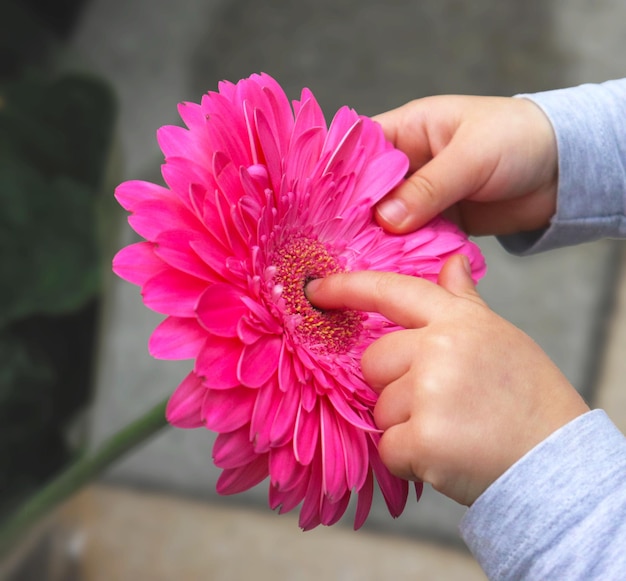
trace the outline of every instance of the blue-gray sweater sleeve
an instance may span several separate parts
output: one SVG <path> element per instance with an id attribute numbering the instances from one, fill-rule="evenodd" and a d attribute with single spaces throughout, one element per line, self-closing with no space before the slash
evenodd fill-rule
<path id="1" fill-rule="evenodd" d="M 626 579 L 626 440 L 602 410 L 595 410 L 576 419 L 557 431 L 520 460 L 485 491 L 467 512 L 460 525 L 462 536 L 490 580 L 515 581 L 555 580 L 582 581 Z"/>
<path id="2" fill-rule="evenodd" d="M 542 579 L 593 580 L 626 579 L 626 439 L 602 410 L 594 410 L 572 421 L 529 452 L 488 488 L 467 512 L 460 526 L 462 537 L 491 580 L 532 581 Z M 532 100 L 543 109 L 553 125 L 557 140 L 559 164 L 557 211 L 547 230 L 501 237 L 500 241 L 510 252 L 523 255 L 599 239 L 626 237 L 626 79 L 592 85 L 521 96 Z"/>
<path id="3" fill-rule="evenodd" d="M 586 84 L 577 87 L 517 96 L 532 100 L 544 111 L 552 124 L 557 139 L 559 171 L 556 214 L 546 230 L 499 237 L 500 243 L 512 254 L 526 255 L 603 238 L 626 238 L 626 78 L 598 84 Z"/>

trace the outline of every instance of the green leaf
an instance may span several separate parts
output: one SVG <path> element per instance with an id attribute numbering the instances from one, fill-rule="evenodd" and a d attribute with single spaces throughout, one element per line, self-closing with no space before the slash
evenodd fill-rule
<path id="1" fill-rule="evenodd" d="M 4 211 L 0 215 L 0 262 L 4 271 L 0 288 L 0 327 L 11 321 L 33 314 L 57 314 L 74 310 L 86 303 L 99 289 L 100 266 L 95 231 L 95 198 L 87 187 L 66 177 L 47 180 L 32 167 L 15 158 L 0 157 L 0 204 Z"/>
<path id="2" fill-rule="evenodd" d="M 96 211 L 99 191 L 107 167 L 114 130 L 115 101 L 108 84 L 87 75 L 72 74 L 51 80 L 40 75 L 9 82 L 0 88 L 0 208 L 0 264 L 3 274 L 0 284 L 0 326 L 32 314 L 59 314 L 78 309 L 99 291 L 101 270 Z"/>
<path id="3" fill-rule="evenodd" d="M 116 111 L 116 103 L 110 86 L 97 78 L 83 74 L 69 74 L 54 80 L 32 76 L 0 86 L 0 151 L 12 151 L 20 158 L 31 163 L 47 177 L 68 176 L 96 189 L 100 186 L 113 136 Z"/>

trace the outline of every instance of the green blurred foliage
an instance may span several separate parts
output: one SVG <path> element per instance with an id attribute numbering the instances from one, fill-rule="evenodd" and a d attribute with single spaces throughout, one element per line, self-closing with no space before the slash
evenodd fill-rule
<path id="1" fill-rule="evenodd" d="M 0 287 L 0 328 L 10 322 L 34 314 L 57 314 L 78 309 L 98 291 L 100 268 L 96 227 L 97 196 L 109 150 L 115 113 L 114 99 L 107 84 L 93 78 L 71 75 L 52 81 L 30 78 L 0 85 L 0 204 L 3 210 L 0 214 L 0 248 L 4 282 Z"/>
<path id="2" fill-rule="evenodd" d="M 102 258 L 98 226 L 101 191 L 110 155 L 116 114 L 116 100 L 108 83 L 89 74 L 53 72 L 49 56 L 57 50 L 60 39 L 32 10 L 17 2 L 5 2 L 0 9 L 0 48 L 15 61 L 0 68 L 0 493 L 0 515 L 67 463 L 73 452 L 65 439 L 68 424 L 89 403 L 102 268 Z"/>

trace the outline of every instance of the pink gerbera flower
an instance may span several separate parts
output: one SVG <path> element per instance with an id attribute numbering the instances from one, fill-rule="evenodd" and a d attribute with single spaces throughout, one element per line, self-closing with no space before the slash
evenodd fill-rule
<path id="1" fill-rule="evenodd" d="M 167 187 L 139 181 L 126 181 L 115 190 L 119 203 L 130 212 L 129 223 L 146 241 L 123 248 L 114 259 L 114 270 L 120 277 L 141 286 L 145 305 L 168 316 L 155 330 L 148 346 L 157 359 L 194 359 L 193 369 L 174 392 L 168 404 L 167 418 L 173 425 L 185 428 L 203 427 L 219 432 L 212 451 L 215 464 L 223 470 L 217 484 L 218 493 L 231 494 L 247 490 L 269 477 L 269 505 L 285 513 L 300 505 L 300 524 L 303 529 L 335 523 L 345 512 L 353 491 L 358 495 L 354 528 L 364 524 L 370 509 L 376 479 L 392 516 L 399 516 L 406 503 L 408 483 L 391 475 L 380 461 L 377 446 L 380 436 L 372 418 L 376 395 L 363 380 L 359 362 L 364 349 L 382 335 L 398 328 L 377 314 L 346 311 L 324 312 L 314 309 L 303 295 L 307 281 L 338 272 L 366 269 L 392 271 L 435 280 L 445 259 L 456 252 L 468 255 L 477 279 L 485 272 L 481 252 L 452 224 L 439 218 L 415 233 L 401 237 L 386 234 L 374 221 L 371 207 L 403 178 L 409 166 L 405 155 L 386 142 L 379 125 L 347 108 L 340 109 L 328 127 L 314 96 L 306 88 L 292 105 L 276 81 L 263 73 L 235 83 L 221 82 L 218 91 L 204 95 L 201 104 L 183 103 L 178 110 L 188 129 L 172 126 L 160 128 L 157 139 L 166 158 L 162 173 Z"/>

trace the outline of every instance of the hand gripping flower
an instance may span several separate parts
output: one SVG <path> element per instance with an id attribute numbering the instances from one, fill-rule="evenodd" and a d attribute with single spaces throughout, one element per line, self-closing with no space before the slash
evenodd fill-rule
<path id="1" fill-rule="evenodd" d="M 373 220 L 372 206 L 401 181 L 409 168 L 406 156 L 386 142 L 380 126 L 346 107 L 339 110 L 328 127 L 320 107 L 309 90 L 303 89 L 300 100 L 291 103 L 275 80 L 263 73 L 235 83 L 221 82 L 218 91 L 205 94 L 200 104 L 183 103 L 178 110 L 187 127 L 161 127 L 157 138 L 166 159 L 162 171 L 167 187 L 139 181 L 126 181 L 115 190 L 118 202 L 130 212 L 129 225 L 146 240 L 122 249 L 113 260 L 114 271 L 122 278 L 141 287 L 146 306 L 167 316 L 154 332 L 148 345 L 152 356 L 164 359 L 193 359 L 193 369 L 171 396 L 167 410 L 168 422 L 182 428 L 204 427 L 218 433 L 213 450 L 214 463 L 223 470 L 217 484 L 218 493 L 232 494 L 247 490 L 269 477 L 269 505 L 283 513 L 300 506 L 300 525 L 304 530 L 335 523 L 345 513 L 353 491 L 358 495 L 354 527 L 361 527 L 369 513 L 376 479 L 392 517 L 404 511 L 409 483 L 391 475 L 381 462 L 376 449 L 380 436 L 372 418 L 376 395 L 362 379 L 360 356 L 375 339 L 399 328 L 376 313 L 316 310 L 306 299 L 303 288 L 310 280 L 339 272 L 366 270 L 391 271 L 435 280 L 442 264 L 451 254 L 466 253 L 477 280 L 486 268 L 480 250 L 455 226 L 439 217 L 416 232 L 402 237 L 385 233 Z"/>

